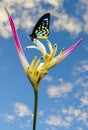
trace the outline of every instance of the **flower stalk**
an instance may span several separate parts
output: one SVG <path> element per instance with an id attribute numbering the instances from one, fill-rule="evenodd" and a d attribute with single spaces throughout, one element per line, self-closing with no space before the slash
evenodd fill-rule
<path id="1" fill-rule="evenodd" d="M 34 109 L 33 122 L 33 130 L 36 130 L 36 124 L 37 118 L 38 106 L 38 89 L 34 90 Z"/>

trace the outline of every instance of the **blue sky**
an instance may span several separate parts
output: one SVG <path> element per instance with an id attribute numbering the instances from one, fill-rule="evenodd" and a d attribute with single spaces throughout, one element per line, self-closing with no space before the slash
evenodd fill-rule
<path id="1" fill-rule="evenodd" d="M 56 1 L 50 0 L 30 0 L 30 2 L 27 0 L 1 0 L 0 3 L 0 130 L 32 130 L 33 108 L 34 95 L 33 94 L 33 89 L 30 83 L 27 78 L 19 60 L 17 52 L 14 43 L 6 13 L 3 6 L 6 6 L 13 17 L 23 49 L 28 45 L 33 45 L 32 41 L 27 37 L 31 32 L 37 21 L 41 16 L 47 12 L 50 12 L 51 16 L 50 25 L 50 31 L 49 40 L 53 43 L 51 44 L 58 43 L 58 53 L 62 48 L 66 49 L 79 40 L 80 38 L 84 38 L 84 40 L 74 51 L 74 52 L 59 64 L 50 70 L 47 76 L 45 76 L 40 85 L 39 92 L 39 102 L 38 111 L 37 126 L 37 130 L 80 130 L 88 130 L 88 0 L 73 0 L 75 1 L 67 0 L 54 0 Z M 27 58 L 30 63 L 34 56 L 38 54 L 39 55 L 37 50 L 33 50 L 24 51 Z M 45 40 L 42 40 L 43 43 L 46 44 Z"/>

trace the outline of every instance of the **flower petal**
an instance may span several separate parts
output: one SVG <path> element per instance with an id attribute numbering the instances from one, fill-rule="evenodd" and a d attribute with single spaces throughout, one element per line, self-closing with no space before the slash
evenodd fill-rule
<path id="1" fill-rule="evenodd" d="M 63 52 L 63 57 L 65 58 L 67 56 L 79 45 L 84 39 L 81 39 L 69 48 Z"/>
<path id="2" fill-rule="evenodd" d="M 26 73 L 27 71 L 27 67 L 28 69 L 29 64 L 25 56 L 22 48 L 20 43 L 16 29 L 14 22 L 12 18 L 6 8 L 5 9 L 7 13 L 8 17 L 11 27 L 14 39 L 16 47 L 20 60 L 25 71 Z"/>
<path id="3" fill-rule="evenodd" d="M 46 48 L 45 47 L 39 40 L 34 38 L 33 41 L 34 43 L 38 48 L 43 55 L 44 56 L 45 56 L 47 52 L 46 53 Z"/>
<path id="4" fill-rule="evenodd" d="M 48 63 L 47 69 L 49 69 L 53 67 L 60 62 L 65 58 L 78 46 L 83 40 L 84 39 L 80 39 L 79 41 L 66 50 L 65 51 L 61 50 L 60 54 L 54 58 L 53 59 L 49 64 Z"/>

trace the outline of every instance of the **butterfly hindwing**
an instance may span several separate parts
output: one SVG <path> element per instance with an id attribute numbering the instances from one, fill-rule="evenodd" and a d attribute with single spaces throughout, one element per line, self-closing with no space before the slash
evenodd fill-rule
<path id="1" fill-rule="evenodd" d="M 47 38 L 50 32 L 49 31 L 50 15 L 51 14 L 47 13 L 43 15 L 39 20 L 35 26 L 31 35 L 30 36 L 33 41 L 33 38 Z"/>

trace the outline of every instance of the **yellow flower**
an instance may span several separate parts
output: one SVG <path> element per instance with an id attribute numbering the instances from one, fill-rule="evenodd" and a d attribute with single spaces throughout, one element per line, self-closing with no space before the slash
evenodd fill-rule
<path id="1" fill-rule="evenodd" d="M 66 50 L 64 51 L 63 49 L 61 50 L 59 55 L 55 56 L 57 51 L 57 46 L 58 45 L 54 44 L 54 48 L 53 48 L 51 43 L 47 38 L 47 43 L 50 53 L 47 53 L 45 46 L 37 39 L 33 39 L 34 45 L 36 46 L 27 46 L 26 49 L 34 48 L 39 50 L 42 54 L 42 57 L 37 60 L 37 57 L 33 57 L 35 58 L 33 59 L 31 64 L 28 68 L 28 75 L 31 73 L 33 77 L 33 81 L 34 80 L 37 82 L 35 83 L 39 83 L 45 74 L 47 74 L 49 69 L 50 69 L 60 62 L 72 52 L 82 41 L 84 39 L 81 39 L 76 43 L 72 46 Z M 44 59 L 43 61 L 42 63 L 42 59 Z M 29 76 L 28 76 L 29 78 L 31 77 Z"/>

